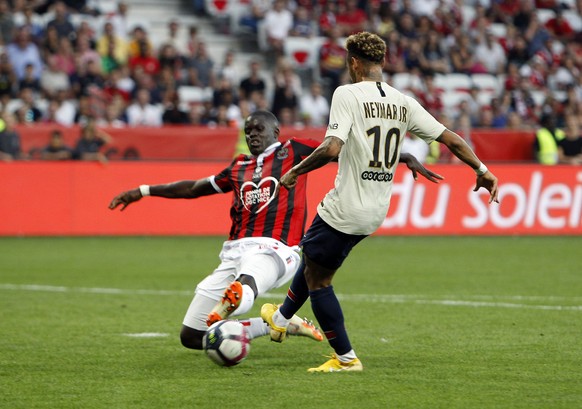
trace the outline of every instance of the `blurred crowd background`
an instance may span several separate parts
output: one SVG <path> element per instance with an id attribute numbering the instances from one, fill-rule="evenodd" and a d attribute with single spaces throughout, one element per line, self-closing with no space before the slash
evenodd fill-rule
<path id="1" fill-rule="evenodd" d="M 84 1 L 0 0 L 0 159 L 24 158 L 28 154 L 19 150 L 17 126 L 41 124 L 83 127 L 78 146 L 64 149 L 58 131 L 52 132 L 41 156 L 46 159 L 100 158 L 100 147 L 108 143 L 107 128 L 176 126 L 180 125 L 241 128 L 243 118 L 256 109 L 271 109 L 285 127 L 325 127 L 334 88 L 349 81 L 345 68 L 343 41 L 349 34 L 367 29 L 380 35 L 388 44 L 385 69 L 386 82 L 416 98 L 436 117 L 451 129 L 464 131 L 467 136 L 473 128 L 537 131 L 548 128 L 556 140 L 571 140 L 572 163 L 581 164 L 580 124 L 582 120 L 582 0 L 256 0 Z"/>

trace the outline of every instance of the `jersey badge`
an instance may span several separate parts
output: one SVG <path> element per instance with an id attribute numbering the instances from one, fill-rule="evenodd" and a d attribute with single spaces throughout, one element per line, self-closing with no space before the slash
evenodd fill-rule
<path id="1" fill-rule="evenodd" d="M 278 151 L 276 157 L 277 159 L 282 160 L 286 159 L 289 155 L 289 153 L 288 148 L 284 147 Z"/>

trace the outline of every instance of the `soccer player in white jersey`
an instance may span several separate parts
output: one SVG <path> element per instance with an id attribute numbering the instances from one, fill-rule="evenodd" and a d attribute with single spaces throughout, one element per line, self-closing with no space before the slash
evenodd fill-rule
<path id="1" fill-rule="evenodd" d="M 347 65 L 353 84 L 337 87 L 332 98 L 330 117 L 325 139 L 313 153 L 281 177 L 280 185 L 291 190 L 296 184 L 299 176 L 325 165 L 333 159 L 338 158 L 339 164 L 335 185 L 318 206 L 316 216 L 301 243 L 303 250 L 302 266 L 295 275 L 283 304 L 279 307 L 274 304 L 264 304 L 260 315 L 271 326 L 271 337 L 279 342 L 283 339 L 288 320 L 310 297 L 313 311 L 330 345 L 335 352 L 330 359 L 320 366 L 308 370 L 313 372 L 360 371 L 364 368 L 351 346 L 344 324 L 343 314 L 332 285 L 332 278 L 354 246 L 377 229 L 385 219 L 389 206 L 394 176 L 405 134 L 411 132 L 429 144 L 435 140 L 446 145 L 451 152 L 476 172 L 475 191 L 484 186 L 490 193 L 489 203 L 498 201 L 498 181 L 461 137 L 441 124 L 414 99 L 405 95 L 383 82 L 382 75 L 386 45 L 378 35 L 362 32 L 348 37 L 346 44 L 347 52 Z"/>

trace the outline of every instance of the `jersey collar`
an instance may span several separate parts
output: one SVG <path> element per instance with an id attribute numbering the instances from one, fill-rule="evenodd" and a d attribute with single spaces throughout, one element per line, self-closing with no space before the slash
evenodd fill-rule
<path id="1" fill-rule="evenodd" d="M 265 149 L 262 153 L 257 156 L 257 164 L 261 167 L 264 160 L 265 156 L 266 157 L 273 153 L 275 149 L 279 147 L 281 144 L 281 142 L 277 141 Z"/>

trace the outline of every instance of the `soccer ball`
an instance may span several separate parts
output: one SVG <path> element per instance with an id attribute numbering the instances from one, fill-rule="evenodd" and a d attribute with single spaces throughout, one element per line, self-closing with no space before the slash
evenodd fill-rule
<path id="1" fill-rule="evenodd" d="M 245 359 L 250 350 L 250 341 L 242 323 L 232 320 L 222 320 L 210 326 L 207 330 L 203 338 L 203 349 L 211 360 L 219 365 L 228 367 L 236 365 Z"/>

